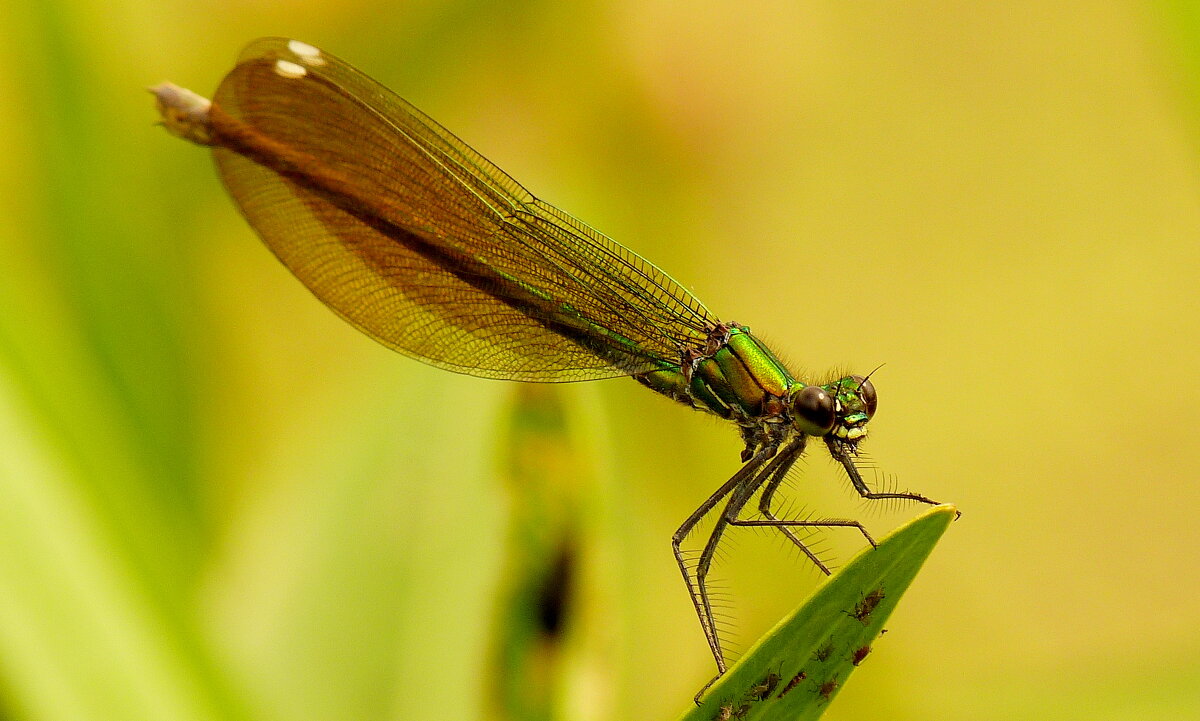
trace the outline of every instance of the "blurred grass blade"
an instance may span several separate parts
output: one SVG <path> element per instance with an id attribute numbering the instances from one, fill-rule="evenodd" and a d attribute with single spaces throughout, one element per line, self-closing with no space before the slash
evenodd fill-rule
<path id="1" fill-rule="evenodd" d="M 941 505 L 932 509 L 882 540 L 877 548 L 863 552 L 767 634 L 705 694 L 702 705 L 687 712 L 680 721 L 710 721 L 719 720 L 794 721 L 819 718 L 839 690 L 844 686 L 855 667 L 862 662 L 898 601 L 957 512 L 952 505 Z"/>
<path id="2" fill-rule="evenodd" d="M 548 721 L 562 716 L 568 666 L 564 657 L 568 650 L 567 637 L 577 608 L 575 589 L 580 557 L 577 547 L 581 488 L 590 476 L 574 435 L 560 390 L 550 385 L 519 384 L 516 388 L 506 424 L 505 457 L 502 470 L 511 505 L 506 553 L 507 559 L 493 634 L 492 667 L 487 679 L 497 719 L 513 721 Z"/>
<path id="3" fill-rule="evenodd" d="M 239 702 L 224 693 L 223 682 L 189 651 L 190 636 L 153 599 L 112 532 L 88 504 L 81 480 L 55 455 L 55 448 L 35 433 L 9 382 L 0 374 L 0 498 L 0 653 L 4 666 L 5 701 L 0 718 L 35 718 L 47 721 L 172 719 L 176 721 L 209 721 L 251 718 Z"/>

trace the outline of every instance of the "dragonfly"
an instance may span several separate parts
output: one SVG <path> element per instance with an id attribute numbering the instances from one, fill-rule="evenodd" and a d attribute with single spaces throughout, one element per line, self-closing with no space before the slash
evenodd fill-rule
<path id="1" fill-rule="evenodd" d="M 745 324 L 721 320 L 663 270 L 607 236 L 540 199 L 424 113 L 349 64 L 304 42 L 266 37 L 249 44 L 210 100 L 168 82 L 151 89 L 167 131 L 211 149 L 220 178 L 248 222 L 281 262 L 324 304 L 354 327 L 391 349 L 436 367 L 473 376 L 528 382 L 565 382 L 627 377 L 679 404 L 732 422 L 742 438 L 741 466 L 687 517 L 671 537 L 671 547 L 720 677 L 728 667 L 709 592 L 709 575 L 719 543 L 731 526 L 776 528 L 827 576 L 832 571 L 801 538 L 805 528 L 849 527 L 875 542 L 860 522 L 840 519 L 800 520 L 777 516 L 773 502 L 780 485 L 811 442 L 822 444 L 863 498 L 936 502 L 918 493 L 871 491 L 854 461 L 879 401 L 869 375 L 847 375 L 823 382 L 808 382 L 790 371 Z M 719 506 L 707 539 L 696 557 L 684 554 L 684 539 Z M 747 507 L 757 494 L 757 513 Z"/>

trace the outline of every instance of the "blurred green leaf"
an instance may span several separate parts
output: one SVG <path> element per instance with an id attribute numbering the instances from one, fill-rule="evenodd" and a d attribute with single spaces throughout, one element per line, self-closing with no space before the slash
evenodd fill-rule
<path id="1" fill-rule="evenodd" d="M 68 5 L 38 2 L 5 12 L 5 29 L 22 49 L 26 68 L 4 84 L 6 105 L 22 108 L 0 153 L 8 157 L 0 184 L 19 193 L 5 193 L 0 209 L 11 220 L 0 246 L 7 263 L 0 296 L 0 491 L 0 662 L 4 670 L 4 716 L 50 719 L 234 719 L 248 717 L 241 697 L 210 652 L 194 614 L 194 592 L 210 540 L 196 469 L 195 356 L 184 346 L 192 325 L 184 256 L 163 247 L 171 226 L 132 198 L 145 195 L 151 155 L 137 151 L 151 132 L 144 109 L 123 101 L 131 76 L 104 62 L 103 38 L 77 25 Z"/>
<path id="2" fill-rule="evenodd" d="M 576 610 L 575 588 L 580 560 L 577 545 L 580 486 L 590 477 L 568 424 L 568 412 L 556 387 L 519 383 L 508 413 L 502 476 L 507 486 L 511 505 L 506 556 L 495 626 L 488 692 L 493 698 L 497 718 L 532 721 L 553 719 L 562 704 L 566 631 Z"/>
<path id="3" fill-rule="evenodd" d="M 764 636 L 745 656 L 705 693 L 703 703 L 682 716 L 682 721 L 712 721 L 716 719 L 758 719 L 764 721 L 817 719 L 844 685 L 856 666 L 862 662 L 895 606 L 957 513 L 952 505 L 939 505 L 882 540 L 876 548 L 865 551 L 830 579 L 805 602 Z"/>

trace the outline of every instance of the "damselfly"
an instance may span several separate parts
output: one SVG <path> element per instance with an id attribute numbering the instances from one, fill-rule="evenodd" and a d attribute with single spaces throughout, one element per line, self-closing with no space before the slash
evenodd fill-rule
<path id="1" fill-rule="evenodd" d="M 431 365 L 474 376 L 532 382 L 580 381 L 627 376 L 674 401 L 733 422 L 743 439 L 742 466 L 688 517 L 672 536 L 673 551 L 720 674 L 727 666 L 708 591 L 708 576 L 719 542 L 730 525 L 777 528 L 825 574 L 831 572 L 794 530 L 803 527 L 852 527 L 873 543 L 865 528 L 854 520 L 795 520 L 777 517 L 771 501 L 811 438 L 821 442 L 865 499 L 895 498 L 934 503 L 918 493 L 871 491 L 854 461 L 878 402 L 870 379 L 856 374 L 816 383 L 794 376 L 744 324 L 720 320 L 664 271 L 589 226 L 541 200 L 433 120 L 350 65 L 305 43 L 283 39 L 260 39 L 246 49 L 211 101 L 167 83 L 154 89 L 166 128 L 177 135 L 212 148 L 219 174 L 244 215 L 275 255 L 330 309 L 380 343 Z M 693 564 L 680 548 L 692 528 L 722 503 L 708 538 Z M 757 515 L 743 518 L 743 511 L 757 493 Z"/>

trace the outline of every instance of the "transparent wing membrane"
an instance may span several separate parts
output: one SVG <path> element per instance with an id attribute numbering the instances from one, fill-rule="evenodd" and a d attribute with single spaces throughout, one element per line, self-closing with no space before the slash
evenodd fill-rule
<path id="1" fill-rule="evenodd" d="M 539 199 L 444 128 L 381 85 L 336 58 L 286 39 L 263 39 L 248 47 L 216 93 L 210 120 L 217 139 L 214 155 L 226 186 L 269 247 L 317 297 L 353 325 L 390 348 L 440 367 L 479 376 L 530 381 L 586 380 L 638 373 L 678 362 L 681 346 L 703 342 L 710 315 L 701 303 L 657 267 L 578 220 Z"/>

